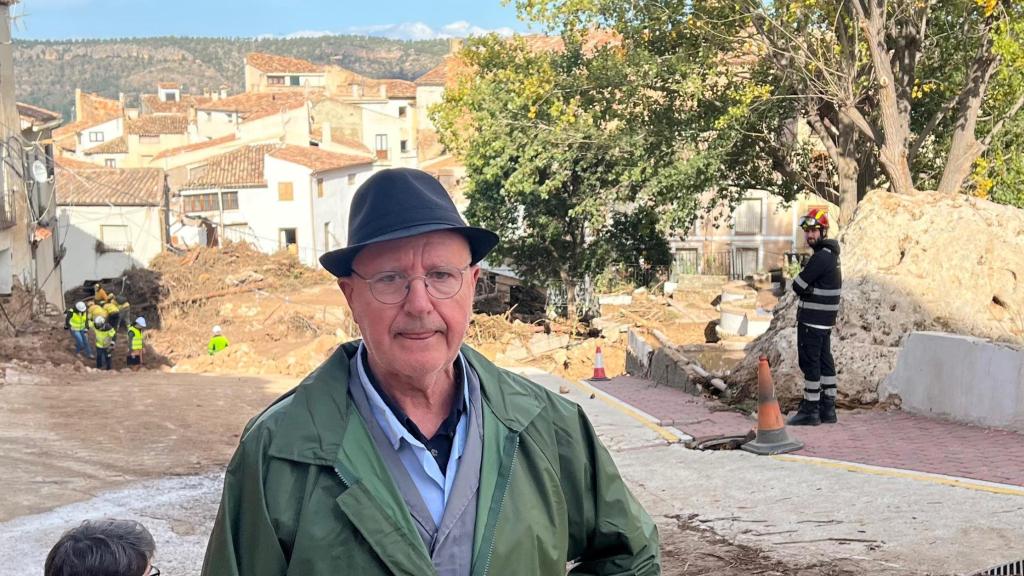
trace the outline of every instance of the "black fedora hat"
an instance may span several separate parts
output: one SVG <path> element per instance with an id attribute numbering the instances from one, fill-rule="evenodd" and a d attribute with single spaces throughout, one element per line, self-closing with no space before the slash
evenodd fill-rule
<path id="1" fill-rule="evenodd" d="M 498 243 L 498 236 L 489 230 L 468 226 L 461 217 L 448 193 L 436 178 L 420 170 L 405 168 L 384 169 L 374 174 L 359 187 L 354 195 L 349 212 L 348 246 L 325 253 L 318 259 L 323 267 L 337 277 L 346 277 L 352 274 L 352 262 L 360 250 L 371 244 L 442 230 L 448 230 L 462 234 L 469 242 L 473 265 L 483 259 Z"/>

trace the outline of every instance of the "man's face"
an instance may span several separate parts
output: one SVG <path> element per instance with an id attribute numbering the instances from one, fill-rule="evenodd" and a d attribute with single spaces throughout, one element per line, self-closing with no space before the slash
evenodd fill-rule
<path id="1" fill-rule="evenodd" d="M 806 244 L 813 249 L 821 239 L 821 229 L 817 228 L 808 228 L 804 230 Z"/>
<path id="2" fill-rule="evenodd" d="M 463 272 L 462 287 L 453 298 L 440 300 L 428 295 L 423 278 L 413 278 L 406 298 L 398 304 L 382 304 L 372 295 L 368 282 L 354 275 L 338 281 L 360 329 L 374 367 L 410 378 L 422 377 L 450 367 L 457 356 L 469 323 L 479 268 L 474 266 Z M 371 278 L 382 272 L 399 272 L 409 277 L 420 276 L 439 267 L 464 268 L 472 261 L 469 244 L 463 236 L 455 232 L 440 231 L 375 244 L 363 249 L 353 261 L 353 269 L 364 278 Z"/>

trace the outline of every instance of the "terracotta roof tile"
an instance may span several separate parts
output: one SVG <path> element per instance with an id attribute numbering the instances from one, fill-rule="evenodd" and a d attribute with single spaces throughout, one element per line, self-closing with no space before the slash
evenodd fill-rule
<path id="1" fill-rule="evenodd" d="M 82 152 L 87 155 L 104 154 L 128 154 L 128 149 L 126 137 L 123 136 L 110 140 Z"/>
<path id="2" fill-rule="evenodd" d="M 181 187 L 182 190 L 245 187 L 262 187 L 266 185 L 264 177 L 264 158 L 267 153 L 280 146 L 276 144 L 265 144 L 263 145 L 248 145 L 227 153 L 211 158 L 205 171 L 189 181 L 186 185 Z"/>
<path id="3" fill-rule="evenodd" d="M 230 142 L 237 138 L 233 133 L 225 136 L 207 141 L 194 143 L 165 150 L 160 152 L 154 156 L 154 160 L 157 160 L 178 155 L 201 150 L 207 148 L 216 146 Z"/>
<path id="4" fill-rule="evenodd" d="M 268 73 L 323 73 L 324 67 L 305 60 L 294 58 L 263 53 L 249 53 L 246 57 L 246 63 L 263 72 Z"/>
<path id="5" fill-rule="evenodd" d="M 415 85 L 420 86 L 447 86 L 454 82 L 458 74 L 464 71 L 468 71 L 469 67 L 462 58 L 454 55 L 449 55 L 437 66 L 421 76 L 415 81 Z"/>
<path id="6" fill-rule="evenodd" d="M 82 92 L 76 110 L 77 118 L 83 121 L 87 121 L 99 123 L 104 122 L 116 117 L 124 115 L 124 110 L 120 101 L 107 98 L 92 93 Z"/>
<path id="7" fill-rule="evenodd" d="M 206 111 L 238 112 L 246 119 L 274 114 L 284 110 L 289 110 L 305 104 L 305 94 L 300 91 L 294 92 L 244 93 L 207 103 L 197 107 L 197 109 Z"/>
<path id="8" fill-rule="evenodd" d="M 73 151 L 77 150 L 77 135 L 82 132 L 90 128 L 104 124 L 119 117 L 117 116 L 104 118 L 78 121 L 60 127 L 53 131 L 53 139 L 55 144 L 59 147 L 66 150 Z"/>
<path id="9" fill-rule="evenodd" d="M 415 98 L 416 94 L 416 84 L 410 81 L 393 79 L 385 79 L 378 82 L 387 86 L 387 96 L 390 98 Z"/>
<path id="10" fill-rule="evenodd" d="M 136 135 L 184 134 L 187 133 L 188 122 L 186 116 L 182 114 L 154 114 L 142 116 L 137 119 L 128 120 L 126 124 L 126 133 Z"/>
<path id="11" fill-rule="evenodd" d="M 78 205 L 93 205 L 158 206 L 162 205 L 165 182 L 163 169 L 149 168 L 78 170 L 58 163 L 56 171 L 56 197 L 60 206 Z"/>
<path id="12" fill-rule="evenodd" d="M 167 102 L 160 100 L 159 95 L 155 94 L 143 94 L 140 98 L 142 106 L 142 114 L 171 113 L 187 113 L 191 107 L 197 107 L 212 101 L 212 98 L 204 96 L 182 95 L 180 100 Z"/>
<path id="13" fill-rule="evenodd" d="M 360 156 L 340 154 L 315 147 L 305 147 L 290 145 L 286 145 L 268 152 L 269 156 L 303 166 L 311 169 L 314 173 L 355 166 L 372 164 L 374 160 L 369 156 Z"/>
<path id="14" fill-rule="evenodd" d="M 182 85 L 177 82 L 158 82 L 157 85 L 158 89 L 173 90 L 180 90 Z"/>

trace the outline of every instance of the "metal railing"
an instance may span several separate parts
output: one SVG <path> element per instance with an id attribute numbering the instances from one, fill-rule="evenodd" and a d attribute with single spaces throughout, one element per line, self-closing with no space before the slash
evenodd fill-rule
<path id="1" fill-rule="evenodd" d="M 11 228 L 16 224 L 16 207 L 14 191 L 8 190 L 4 190 L 0 187 L 0 230 Z M 0 186 L 2 186 L 2 178 L 0 178 Z M 0 166 L 1 171 L 3 166 Z"/>

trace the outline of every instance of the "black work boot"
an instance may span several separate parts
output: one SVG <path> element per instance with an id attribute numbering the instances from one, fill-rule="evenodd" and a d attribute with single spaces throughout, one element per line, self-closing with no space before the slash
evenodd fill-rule
<path id="1" fill-rule="evenodd" d="M 819 411 L 819 402 L 810 400 L 802 399 L 797 413 L 788 420 L 787 424 L 791 426 L 818 426 L 821 422 Z"/>
<path id="2" fill-rule="evenodd" d="M 837 422 L 837 417 L 835 408 L 836 404 L 836 398 L 828 395 L 822 394 L 819 409 L 819 418 L 821 423 L 831 424 Z"/>

